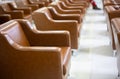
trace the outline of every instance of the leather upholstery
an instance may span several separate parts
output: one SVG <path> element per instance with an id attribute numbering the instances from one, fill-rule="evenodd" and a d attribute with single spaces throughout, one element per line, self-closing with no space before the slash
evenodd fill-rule
<path id="1" fill-rule="evenodd" d="M 68 3 L 75 4 L 81 4 L 81 3 L 85 5 L 87 6 L 85 7 L 89 7 L 90 1 L 91 0 L 67 0 L 70 2 Z"/>
<path id="2" fill-rule="evenodd" d="M 29 7 L 18 7 L 16 3 L 14 2 L 11 2 L 7 3 L 12 10 L 23 10 L 25 15 L 28 15 L 32 13 L 32 9 Z"/>
<path id="3" fill-rule="evenodd" d="M 71 46 L 73 49 L 77 49 L 78 47 L 78 27 L 79 25 L 77 21 L 75 20 L 54 20 L 48 9 L 45 7 L 40 9 L 39 9 L 33 12 L 32 17 L 35 24 L 38 30 L 66 30 L 70 32 L 71 38 Z"/>
<path id="4" fill-rule="evenodd" d="M 61 14 L 57 12 L 55 8 L 51 7 L 48 7 L 49 10 L 53 18 L 53 19 L 58 20 L 77 20 L 79 22 L 77 23 L 82 23 L 82 19 L 80 15 L 74 14 Z"/>
<path id="5" fill-rule="evenodd" d="M 24 19 L 26 19 L 30 21 L 31 23 L 32 21 L 32 15 L 31 17 L 32 9 L 29 7 L 18 7 L 15 2 L 9 2 L 11 3 L 7 3 L 11 10 L 22 10 L 24 13 Z"/>
<path id="6" fill-rule="evenodd" d="M 35 4 L 29 4 L 27 0 L 14 0 L 18 7 L 31 7 L 32 9 L 32 11 L 34 11 L 38 9 L 39 7 L 39 5 Z"/>
<path id="7" fill-rule="evenodd" d="M 102 0 L 103 6 L 104 11 L 105 10 L 105 6 L 115 5 L 117 5 L 115 4 L 120 5 L 120 1 L 118 0 Z"/>
<path id="8" fill-rule="evenodd" d="M 59 31 L 55 32 L 49 31 L 39 31 L 32 27 L 31 26 L 29 22 L 24 20 L 13 20 L 1 25 L 0 32 L 0 42 L 1 40 L 0 48 L 1 52 L 0 53 L 0 71 L 1 69 L 0 75 L 1 73 L 0 79 L 67 79 L 68 74 L 70 66 L 71 52 L 69 34 L 69 32 L 65 31 Z M 56 38 L 58 40 L 53 40 Z"/>
<path id="9" fill-rule="evenodd" d="M 4 4 L 0 4 L 0 7 L 2 14 L 10 14 L 12 19 L 25 19 L 32 20 L 32 18 L 30 14 L 23 13 L 25 12 L 23 10 L 13 9 L 6 3 L 2 3 Z"/>
<path id="10" fill-rule="evenodd" d="M 68 6 L 62 1 L 60 1 L 59 4 L 60 5 L 62 9 L 69 10 L 75 10 L 80 11 L 83 15 L 85 12 L 85 8 L 81 6 L 80 7 L 78 6 L 79 7 L 73 6 Z"/>
<path id="11" fill-rule="evenodd" d="M 77 14 L 82 15 L 81 12 L 82 11 L 74 10 L 67 10 L 63 9 L 59 3 L 61 2 L 54 2 L 52 3 L 48 6 L 54 7 L 57 11 L 58 12 L 62 14 Z"/>
<path id="12" fill-rule="evenodd" d="M 114 38 L 113 39 L 114 35 L 113 37 L 113 31 L 111 25 L 111 21 L 113 18 L 120 17 L 120 11 L 118 9 L 117 11 L 115 7 L 116 5 L 112 6 L 106 6 L 105 8 L 106 12 L 105 16 L 106 14 L 107 21 L 108 29 L 110 36 L 110 37 L 112 44 L 113 49 L 115 49 Z"/>
<path id="13" fill-rule="evenodd" d="M 77 20 L 79 25 L 78 26 L 78 37 L 80 35 L 82 24 L 82 18 L 80 16 L 76 15 L 72 15 L 68 14 L 70 15 L 66 14 L 60 14 L 52 7 L 48 7 L 48 11 L 49 9 L 51 16 L 52 14 L 52 18 L 55 20 Z"/>
<path id="14" fill-rule="evenodd" d="M 63 5 L 67 7 L 76 8 L 82 10 L 82 13 L 85 13 L 86 11 L 86 9 L 88 6 L 87 2 L 77 2 L 80 4 L 70 3 L 70 0 L 59 0 L 61 1 L 65 4 Z"/>

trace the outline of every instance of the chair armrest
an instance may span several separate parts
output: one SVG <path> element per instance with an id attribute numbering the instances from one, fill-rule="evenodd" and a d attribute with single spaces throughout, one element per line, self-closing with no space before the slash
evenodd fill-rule
<path id="1" fill-rule="evenodd" d="M 68 14 L 81 14 L 82 12 L 78 10 L 74 10 L 70 9 L 72 10 L 64 10 L 63 13 Z"/>
<path id="2" fill-rule="evenodd" d="M 30 7 L 21 7 L 19 8 L 13 8 L 16 10 L 23 10 L 25 14 L 31 14 L 31 12 L 32 12 Z"/>
<path id="3" fill-rule="evenodd" d="M 8 14 L 1 14 L 0 17 L 0 24 L 1 24 L 10 20 L 11 20 L 11 16 Z"/>
<path id="4" fill-rule="evenodd" d="M 113 6 L 107 6 L 109 7 L 105 7 L 109 17 L 111 18 L 120 17 L 120 10 L 116 10 Z"/>
<path id="5" fill-rule="evenodd" d="M 34 5 L 39 5 L 40 9 L 42 7 L 44 7 L 45 3 L 41 2 L 43 3 L 39 2 L 32 2 L 29 4 Z"/>
<path id="6" fill-rule="evenodd" d="M 7 10 L 5 13 L 10 14 L 13 20 L 14 19 L 19 19 L 17 18 L 22 19 L 24 18 L 24 12 L 20 10 L 15 10 L 13 11 L 9 12 L 11 11 L 8 12 Z"/>
<path id="7" fill-rule="evenodd" d="M 36 5 L 31 4 L 27 5 L 25 5 L 32 8 L 32 11 L 34 11 L 38 9 L 39 7 L 39 5 L 35 4 Z"/>
<path id="8" fill-rule="evenodd" d="M 36 30 L 34 31 L 35 33 L 29 36 L 33 37 L 29 40 L 29 41 L 31 45 L 36 46 L 63 46 L 61 47 L 65 46 L 70 47 L 71 45 L 70 41 L 70 37 L 69 32 L 65 31 L 40 31 Z"/>
<path id="9" fill-rule="evenodd" d="M 109 17 L 112 19 L 113 18 L 120 17 L 120 10 L 118 11 L 119 10 L 115 11 L 109 13 Z"/>
<path id="10" fill-rule="evenodd" d="M 11 19 L 11 16 L 8 14 L 0 14 L 0 19 L 4 20 L 2 19 L 9 20 Z"/>

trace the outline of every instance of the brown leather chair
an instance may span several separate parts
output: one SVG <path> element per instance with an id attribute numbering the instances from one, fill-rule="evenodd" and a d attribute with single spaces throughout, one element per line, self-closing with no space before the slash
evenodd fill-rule
<path id="1" fill-rule="evenodd" d="M 116 53 L 117 58 L 117 62 L 118 74 L 119 78 L 120 76 L 120 16 L 119 18 L 115 18 L 111 20 L 113 21 L 111 22 L 114 36 L 116 49 L 117 55 Z"/>
<path id="2" fill-rule="evenodd" d="M 32 11 L 34 11 L 38 9 L 39 7 L 39 5 L 35 4 L 29 4 L 27 0 L 14 0 L 18 7 L 31 7 L 32 9 Z"/>
<path id="3" fill-rule="evenodd" d="M 0 4 L 0 8 L 2 12 L 2 14 L 10 14 L 12 19 L 26 19 L 30 21 L 32 20 L 32 18 L 30 14 L 29 15 L 24 13 L 24 11 L 22 10 L 12 10 L 7 3 L 2 3 L 4 4 Z"/>
<path id="4" fill-rule="evenodd" d="M 44 2 L 46 6 L 47 6 L 54 1 L 50 0 L 39 0 L 40 2 Z"/>
<path id="5" fill-rule="evenodd" d="M 62 9 L 60 5 L 59 6 L 59 2 L 54 2 L 49 5 L 49 6 L 54 8 L 58 13 L 63 14 L 71 15 L 75 16 L 73 15 L 79 16 L 83 19 L 84 18 L 84 14 L 82 14 L 82 12 L 74 10 L 66 10 Z"/>
<path id="6" fill-rule="evenodd" d="M 120 1 L 118 0 L 102 0 L 103 6 L 104 11 L 106 6 L 116 5 L 120 5 Z"/>
<path id="7" fill-rule="evenodd" d="M 102 0 L 103 4 L 103 6 L 107 6 L 112 5 L 120 4 L 120 1 L 118 0 Z"/>
<path id="8" fill-rule="evenodd" d="M 18 21 L 13 20 L 1 25 L 0 32 L 0 73 L 1 74 L 0 79 L 67 79 L 67 78 L 69 71 L 70 66 L 71 52 L 69 36 L 69 32 L 65 31 L 54 32 L 50 31 L 46 32 L 38 31 L 32 28 L 28 22 L 24 21 Z"/>
<path id="9" fill-rule="evenodd" d="M 67 10 L 69 9 L 63 9 L 60 4 L 60 1 L 56 2 L 53 2 L 48 6 L 53 7 L 58 11 L 56 12 L 58 12 L 62 14 L 77 14 L 81 15 L 83 13 L 79 10 L 72 10 L 74 9 L 70 10 L 71 9 Z"/>
<path id="10" fill-rule="evenodd" d="M 73 7 L 73 6 L 76 7 L 80 7 L 81 9 L 85 9 L 89 6 L 87 2 L 85 1 L 78 1 L 77 5 L 76 3 L 72 3 L 70 0 L 59 0 L 62 1 L 68 6 Z M 78 3 L 79 3 L 79 4 L 78 5 Z"/>
<path id="11" fill-rule="evenodd" d="M 52 14 L 53 19 L 58 20 L 77 20 L 80 25 L 82 23 L 82 19 L 80 15 L 74 14 L 61 14 L 57 12 L 55 8 L 51 7 L 47 7 L 50 12 L 51 16 Z"/>
<path id="12" fill-rule="evenodd" d="M 45 7 L 40 9 L 39 9 L 33 12 L 32 15 L 33 20 L 38 30 L 66 30 L 70 32 L 71 38 L 71 48 L 73 49 L 77 49 L 78 47 L 78 32 L 79 28 L 78 30 L 79 24 L 77 20 L 54 20 L 47 7 Z"/>
<path id="13" fill-rule="evenodd" d="M 89 7 L 90 1 L 91 0 L 67 0 L 70 2 L 68 3 L 75 4 L 80 4 L 81 3 L 86 5 L 86 7 Z"/>
<path id="14" fill-rule="evenodd" d="M 105 8 L 106 12 L 105 16 L 106 15 L 107 24 L 108 26 L 108 30 L 111 41 L 113 49 L 115 49 L 115 45 L 114 40 L 113 31 L 111 25 L 111 21 L 113 18 L 120 17 L 120 10 L 119 10 L 115 8 L 116 6 L 117 5 L 112 6 L 114 5 L 110 6 L 106 6 Z"/>
<path id="15" fill-rule="evenodd" d="M 59 5 L 60 5 L 62 9 L 69 10 L 76 10 L 81 11 L 82 14 L 85 14 L 86 10 L 87 9 L 81 6 L 76 7 L 78 6 L 67 6 L 63 1 L 59 1 Z"/>
<path id="16" fill-rule="evenodd" d="M 10 8 L 10 9 L 15 10 L 23 10 L 25 15 L 30 15 L 32 13 L 32 9 L 29 7 L 18 7 L 16 3 L 14 2 L 9 2 L 7 3 Z"/>
<path id="17" fill-rule="evenodd" d="M 8 14 L 0 14 L 0 24 L 2 24 L 10 20 L 11 20 L 11 16 Z"/>

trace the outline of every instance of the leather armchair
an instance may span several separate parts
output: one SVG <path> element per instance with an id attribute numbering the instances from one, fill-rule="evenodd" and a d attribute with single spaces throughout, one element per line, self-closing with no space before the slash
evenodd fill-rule
<path id="1" fill-rule="evenodd" d="M 81 11 L 82 14 L 85 14 L 86 9 L 84 7 L 80 6 L 67 6 L 63 1 L 59 1 L 59 5 L 60 5 L 62 9 L 69 10 L 76 10 Z"/>
<path id="2" fill-rule="evenodd" d="M 2 3 L 4 4 L 0 4 L 0 8 L 2 12 L 3 11 L 2 15 L 3 14 L 10 14 L 12 19 L 26 19 L 30 21 L 32 20 L 32 18 L 30 14 L 29 15 L 24 13 L 24 11 L 22 10 L 12 10 L 7 3 Z"/>
<path id="3" fill-rule="evenodd" d="M 9 5 L 10 9 L 15 10 L 23 10 L 25 15 L 30 15 L 32 13 L 32 9 L 29 7 L 18 7 L 16 3 L 14 2 L 9 2 L 11 3 L 6 3 Z"/>
<path id="4" fill-rule="evenodd" d="M 83 20 L 84 15 L 84 13 L 83 15 L 80 11 L 74 10 L 66 10 L 62 9 L 60 5 L 59 6 L 59 2 L 54 2 L 49 5 L 49 6 L 54 8 L 58 13 L 63 14 L 72 15 L 70 14 L 74 15 L 78 15 L 77 16 L 79 15 Z"/>
<path id="5" fill-rule="evenodd" d="M 0 24 L 2 24 L 10 20 L 11 20 L 11 16 L 8 14 L 0 14 Z"/>
<path id="6" fill-rule="evenodd" d="M 105 6 L 118 5 L 120 5 L 120 1 L 118 0 L 102 0 L 103 4 L 103 8 L 105 11 Z"/>
<path id="7" fill-rule="evenodd" d="M 58 20 L 77 20 L 80 25 L 82 23 L 82 19 L 80 15 L 74 14 L 61 14 L 57 12 L 55 8 L 51 7 L 47 7 L 50 12 L 50 14 L 51 14 L 53 19 Z"/>
<path id="8" fill-rule="evenodd" d="M 32 15 L 33 20 L 38 30 L 66 30 L 70 32 L 71 42 L 71 48 L 73 49 L 77 49 L 78 47 L 78 24 L 79 26 L 78 21 L 74 20 L 54 20 L 52 17 L 52 16 L 49 11 L 48 8 L 44 7 L 44 8 L 39 9 L 33 12 Z"/>
<path id="9" fill-rule="evenodd" d="M 79 15 L 77 14 L 81 15 L 81 11 L 75 10 L 66 10 L 61 7 L 59 3 L 61 2 L 53 2 L 48 6 L 53 7 L 58 11 L 56 12 L 58 12 L 62 14 L 76 14 Z"/>
<path id="10" fill-rule="evenodd" d="M 117 61 L 117 65 L 118 71 L 118 75 L 120 75 L 120 18 L 114 18 L 114 20 L 113 18 L 111 22 L 113 31 L 115 42 L 116 49 L 117 55 L 116 53 Z"/>
<path id="11" fill-rule="evenodd" d="M 27 0 L 14 0 L 18 7 L 30 7 L 32 10 L 33 11 L 37 10 L 39 7 L 39 5 L 35 4 L 29 4 Z"/>
<path id="12" fill-rule="evenodd" d="M 86 7 L 89 7 L 90 1 L 91 0 L 67 0 L 70 2 L 68 3 L 75 4 L 80 4 L 81 3 L 86 5 Z"/>
<path id="13" fill-rule="evenodd" d="M 51 3 L 50 0 L 39 0 L 37 1 L 44 2 L 46 7 Z"/>
<path id="14" fill-rule="evenodd" d="M 62 1 L 68 6 L 72 6 L 73 8 L 73 6 L 77 7 L 81 7 L 81 9 L 84 9 L 88 7 L 88 3 L 85 1 L 78 1 L 77 4 L 69 0 L 59 0 Z M 78 5 L 78 3 L 79 3 L 79 4 Z"/>
<path id="15" fill-rule="evenodd" d="M 112 45 L 113 49 L 115 49 L 115 48 L 114 37 L 113 39 L 114 35 L 113 37 L 113 31 L 111 25 L 111 21 L 113 18 L 120 17 L 120 10 L 118 10 L 114 7 L 117 5 L 113 6 L 106 6 L 105 8 L 106 12 L 106 16 L 108 28 L 109 33 Z"/>
<path id="16" fill-rule="evenodd" d="M 20 21 L 12 20 L 0 26 L 3 28 L 0 28 L 0 42 L 1 40 L 0 49 L 1 50 L 0 57 L 0 64 L 1 70 L 0 75 L 1 73 L 0 79 L 41 79 L 67 79 L 68 74 L 70 66 L 71 52 L 69 34 L 69 32 L 65 31 L 51 32 L 53 31 L 40 31 L 36 30 L 29 25 L 31 24 L 25 21 Z"/>

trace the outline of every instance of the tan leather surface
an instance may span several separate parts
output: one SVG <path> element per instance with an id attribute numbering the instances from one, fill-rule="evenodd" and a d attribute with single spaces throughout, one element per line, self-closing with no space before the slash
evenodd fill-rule
<path id="1" fill-rule="evenodd" d="M 66 10 L 74 10 L 81 11 L 82 12 L 81 8 L 77 7 L 73 7 L 67 6 L 64 2 L 60 1 L 59 4 L 61 7 L 62 8 Z"/>
<path id="2" fill-rule="evenodd" d="M 120 17 L 118 17 L 113 19 L 112 20 L 112 24 L 114 27 L 116 33 L 120 32 Z"/>
<path id="3" fill-rule="evenodd" d="M 62 13 L 67 14 L 76 14 L 79 15 L 77 14 L 81 15 L 81 11 L 75 10 L 66 10 L 62 8 L 59 4 L 59 3 L 54 2 L 49 5 L 50 6 L 51 6 L 55 8 L 59 13 L 64 14 Z"/>
<path id="4" fill-rule="evenodd" d="M 77 20 L 79 24 L 80 23 L 82 22 L 82 18 L 78 15 L 74 15 L 70 14 L 72 15 L 68 14 L 61 14 L 57 12 L 55 8 L 51 7 L 48 7 L 49 10 L 53 18 L 53 19 L 60 20 Z"/>
<path id="5" fill-rule="evenodd" d="M 27 36 L 28 39 L 29 37 L 28 41 L 29 40 L 30 45 L 35 46 L 71 46 L 69 32 L 67 31 L 41 31 L 36 29 L 36 27 L 31 26 L 26 20 L 22 21 L 24 20 L 20 21 L 22 20 L 17 20 L 22 26 L 22 27 L 24 31 Z M 43 42 L 38 42 L 41 41 Z"/>
<path id="6" fill-rule="evenodd" d="M 6 3 L 3 4 L 0 4 L 0 9 L 2 9 L 3 13 L 10 14 L 13 20 L 14 19 L 19 18 L 23 18 L 24 13 L 22 12 L 24 11 L 13 10 L 12 11 Z"/>
<path id="7" fill-rule="evenodd" d="M 70 46 L 51 46 L 53 47 L 47 46 L 29 46 L 27 41 L 28 41 L 29 37 L 28 39 L 27 37 L 23 30 L 23 27 L 20 26 L 24 26 L 24 22 L 26 22 L 27 21 L 23 21 L 23 24 L 19 24 L 19 22 L 22 23 L 22 21 L 20 20 L 15 20 L 17 21 L 12 20 L 6 23 L 1 25 L 0 32 L 0 41 L 2 42 L 0 45 L 0 51 L 1 49 L 0 58 L 0 65 L 1 69 L 0 75 L 1 73 L 0 79 L 68 79 L 64 77 L 68 74 L 70 62 L 71 56 L 71 50 Z M 59 32 L 62 34 L 64 34 L 64 32 Z M 28 26 L 30 24 L 29 22 Z M 33 38 L 32 35 L 31 38 Z M 54 31 L 54 33 L 53 36 L 55 33 Z M 67 33 L 66 35 L 68 35 Z"/>
<path id="8" fill-rule="evenodd" d="M 61 0 L 64 5 L 65 6 L 69 8 L 71 8 L 80 9 L 82 13 L 85 13 L 86 12 L 86 8 L 87 8 L 85 4 L 79 3 L 81 4 L 74 4 L 72 2 L 72 4 L 68 2 L 70 1 L 66 0 Z"/>
<path id="9" fill-rule="evenodd" d="M 38 9 L 39 7 L 39 5 L 34 4 L 30 4 L 26 1 L 28 0 L 14 0 L 18 7 L 28 7 L 32 8 L 32 11 L 34 11 Z"/>
<path id="10" fill-rule="evenodd" d="M 41 2 L 37 0 L 27 0 L 28 3 L 31 4 L 39 5 L 39 8 L 41 8 L 45 6 L 45 3 L 43 2 Z"/>
<path id="11" fill-rule="evenodd" d="M 8 28 L 3 28 L 2 30 L 3 32 L 1 33 L 4 33 L 8 35 L 13 41 L 20 45 L 25 46 L 29 46 L 29 44 L 25 35 L 24 32 L 20 26 L 17 22 L 12 22 L 14 23 L 9 23 L 8 27 L 7 25 Z"/>
<path id="12" fill-rule="evenodd" d="M 37 29 L 42 30 L 66 30 L 70 32 L 71 42 L 72 49 L 73 48 L 75 49 L 78 48 L 78 25 L 79 25 L 77 21 L 73 20 L 56 20 L 52 19 L 51 15 L 50 14 L 47 9 L 47 8 L 44 7 L 44 8 L 38 10 L 34 12 L 33 12 L 32 16 L 35 24 L 36 24 Z M 42 19 L 39 19 L 40 18 Z"/>

